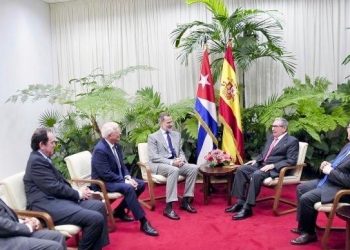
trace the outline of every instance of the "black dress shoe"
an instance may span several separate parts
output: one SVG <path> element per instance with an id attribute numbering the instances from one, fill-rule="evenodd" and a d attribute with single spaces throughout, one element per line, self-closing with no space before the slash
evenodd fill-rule
<path id="1" fill-rule="evenodd" d="M 190 213 L 197 213 L 197 210 L 188 203 L 185 203 L 181 205 L 180 208 L 180 209 L 185 210 Z"/>
<path id="2" fill-rule="evenodd" d="M 159 234 L 156 229 L 155 230 L 147 220 L 142 226 L 141 224 L 140 230 L 144 232 L 146 234 L 152 236 L 158 236 Z"/>
<path id="3" fill-rule="evenodd" d="M 114 218 L 118 218 L 122 221 L 126 222 L 130 222 L 134 221 L 134 219 L 126 214 L 127 213 L 115 213 L 114 211 L 113 216 Z"/>
<path id="4" fill-rule="evenodd" d="M 241 210 L 243 206 L 242 204 L 236 204 L 232 206 L 225 209 L 225 212 L 230 213 L 232 213 L 237 212 Z"/>
<path id="5" fill-rule="evenodd" d="M 179 220 L 180 218 L 173 209 L 169 210 L 165 209 L 163 212 L 163 215 L 173 220 Z"/>
<path id="6" fill-rule="evenodd" d="M 302 233 L 302 231 L 298 228 L 294 228 L 290 230 L 291 232 L 297 234 L 301 235 Z"/>
<path id="7" fill-rule="evenodd" d="M 296 245 L 301 245 L 308 244 L 308 243 L 317 241 L 317 236 L 316 234 L 312 234 L 304 233 L 302 234 L 298 237 L 295 239 L 291 240 L 291 244 Z"/>
<path id="8" fill-rule="evenodd" d="M 252 209 L 244 208 L 242 208 L 238 213 L 232 216 L 232 219 L 235 220 L 241 220 L 249 217 L 252 216 Z"/>

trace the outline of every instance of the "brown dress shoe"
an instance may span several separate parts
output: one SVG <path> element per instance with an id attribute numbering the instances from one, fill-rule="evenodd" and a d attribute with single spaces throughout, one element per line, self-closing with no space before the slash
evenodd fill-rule
<path id="1" fill-rule="evenodd" d="M 303 245 L 313 242 L 317 241 L 317 237 L 316 234 L 312 234 L 304 233 L 302 234 L 298 237 L 290 242 L 292 243 L 290 244 L 297 245 Z"/>

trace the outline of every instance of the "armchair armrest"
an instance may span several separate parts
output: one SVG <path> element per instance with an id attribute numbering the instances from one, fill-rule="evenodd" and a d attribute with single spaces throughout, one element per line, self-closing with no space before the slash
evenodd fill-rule
<path id="1" fill-rule="evenodd" d="M 142 168 L 146 171 L 147 181 L 150 182 L 152 181 L 152 175 L 150 167 L 145 163 L 141 162 L 137 162 L 137 164 L 140 168 L 142 172 Z"/>
<path id="2" fill-rule="evenodd" d="M 84 183 L 93 184 L 97 185 L 103 194 L 103 196 L 104 200 L 108 200 L 108 193 L 105 186 L 104 182 L 100 180 L 92 179 L 71 179 L 72 182 L 79 183 Z"/>
<path id="3" fill-rule="evenodd" d="M 44 222 L 47 228 L 51 230 L 54 230 L 55 228 L 52 218 L 48 213 L 44 212 L 34 211 L 26 210 L 22 210 L 14 209 L 14 210 L 18 216 L 29 217 L 35 217 L 39 219 Z"/>

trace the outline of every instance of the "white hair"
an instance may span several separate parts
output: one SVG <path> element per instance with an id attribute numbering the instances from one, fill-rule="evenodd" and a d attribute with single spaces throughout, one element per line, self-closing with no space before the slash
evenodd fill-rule
<path id="1" fill-rule="evenodd" d="M 106 139 L 111 133 L 116 132 L 120 132 L 120 128 L 118 124 L 114 122 L 108 122 L 104 124 L 103 125 L 101 128 L 101 134 L 104 139 Z"/>

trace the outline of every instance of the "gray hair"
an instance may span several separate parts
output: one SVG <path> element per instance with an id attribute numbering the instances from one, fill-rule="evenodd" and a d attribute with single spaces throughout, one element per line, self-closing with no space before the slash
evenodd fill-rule
<path id="1" fill-rule="evenodd" d="M 276 117 L 274 121 L 276 121 L 282 124 L 280 125 L 284 127 L 287 129 L 288 127 L 288 121 L 284 118 L 280 117 Z"/>
<path id="2" fill-rule="evenodd" d="M 116 132 L 120 132 L 121 130 L 119 125 L 117 124 L 119 123 L 112 122 L 108 122 L 104 124 L 103 125 L 101 128 L 101 134 L 104 139 L 106 139 L 111 133 Z"/>
<path id="3" fill-rule="evenodd" d="M 159 116 L 159 123 L 160 123 L 165 120 L 163 119 L 166 117 L 170 117 L 171 115 L 169 113 L 165 112 L 161 112 Z"/>

